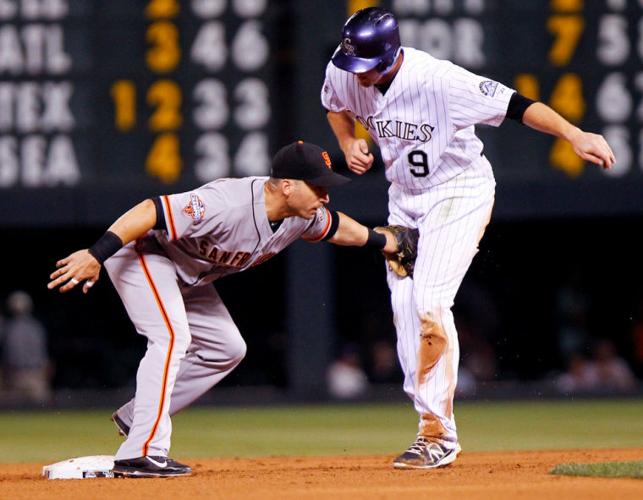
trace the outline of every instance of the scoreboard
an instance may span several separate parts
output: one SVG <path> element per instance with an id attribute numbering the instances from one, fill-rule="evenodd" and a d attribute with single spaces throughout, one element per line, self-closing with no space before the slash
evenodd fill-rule
<path id="1" fill-rule="evenodd" d="M 115 187 L 201 183 L 223 176 L 266 174 L 269 168 L 272 110 L 269 90 L 272 74 L 268 0 L 110 0 L 105 2 L 82 0 L 0 0 L 0 189 L 25 188 L 90 187 L 97 184 Z"/>
<path id="2" fill-rule="evenodd" d="M 108 222 L 142 196 L 182 190 L 220 177 L 267 174 L 272 153 L 282 144 L 301 137 L 324 144 L 340 158 L 318 99 L 324 68 L 337 41 L 348 10 L 378 3 L 360 1 L 318 2 L 307 0 L 0 0 L 0 225 L 87 224 Z M 379 2 L 399 15 L 402 41 L 511 86 L 529 97 L 545 102 L 581 128 L 604 134 L 617 156 L 617 167 L 607 173 L 580 161 L 566 143 L 510 123 L 497 129 L 478 128 L 499 182 L 499 205 L 508 217 L 611 213 L 643 213 L 643 0 L 384 0 Z M 346 198 L 358 205 L 364 199 L 352 195 Z M 356 182 L 349 190 L 365 189 Z"/>

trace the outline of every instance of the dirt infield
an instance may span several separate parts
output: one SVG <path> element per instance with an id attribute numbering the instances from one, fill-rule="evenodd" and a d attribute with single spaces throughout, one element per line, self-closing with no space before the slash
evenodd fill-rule
<path id="1" fill-rule="evenodd" d="M 516 498 L 527 499 L 636 499 L 643 498 L 643 481 L 632 479 L 579 478 L 552 476 L 547 473 L 554 465 L 564 462 L 590 462 L 640 460 L 643 456 L 643 449 L 597 450 L 484 453 L 463 453 L 455 463 L 447 468 L 430 471 L 397 471 L 392 469 L 390 456 L 290 457 L 274 457 L 250 459 L 189 460 L 196 473 L 190 478 L 160 479 L 105 479 L 50 481 L 39 477 L 41 464 L 0 465 L 0 498 L 5 499 L 95 499 L 170 498 L 177 499 L 200 498 L 255 498 L 270 499 L 293 498 L 334 499 L 398 498 L 481 499 Z"/>

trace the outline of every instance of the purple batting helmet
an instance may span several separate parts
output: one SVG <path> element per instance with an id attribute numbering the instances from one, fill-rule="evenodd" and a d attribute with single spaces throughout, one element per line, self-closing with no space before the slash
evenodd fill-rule
<path id="1" fill-rule="evenodd" d="M 353 73 L 363 73 L 376 68 L 379 72 L 384 72 L 393 65 L 401 45 L 397 20 L 393 13 L 385 9 L 376 7 L 370 7 L 358 11 L 349 18 L 342 29 L 342 40 L 332 57 L 333 64 L 343 70 Z"/>

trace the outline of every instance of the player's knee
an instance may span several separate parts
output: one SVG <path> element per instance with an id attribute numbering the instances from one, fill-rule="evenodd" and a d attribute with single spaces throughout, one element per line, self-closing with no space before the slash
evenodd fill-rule
<path id="1" fill-rule="evenodd" d="M 443 325 L 439 316 L 431 312 L 420 314 L 420 337 L 427 345 L 432 346 L 437 355 L 441 355 L 446 350 L 448 339 Z"/>
<path id="2" fill-rule="evenodd" d="M 185 353 L 190 345 L 192 340 L 192 337 L 189 328 L 174 328 L 174 351 L 178 353 Z"/>
<path id="3" fill-rule="evenodd" d="M 240 334 L 233 338 L 226 346 L 226 352 L 229 358 L 230 362 L 236 366 L 238 364 L 243 360 L 246 354 L 247 350 L 247 346 Z"/>
<path id="4" fill-rule="evenodd" d="M 149 335 L 145 335 L 152 341 L 148 345 L 148 349 L 157 349 L 163 352 L 167 352 L 168 349 L 171 349 L 174 355 L 183 356 L 187 350 L 191 342 L 191 335 L 188 328 L 178 324 L 174 324 L 172 329 L 168 334 L 167 330 L 158 333 L 153 336 Z"/>
<path id="5" fill-rule="evenodd" d="M 430 372 L 444 354 L 448 345 L 448 339 L 439 315 L 432 311 L 420 314 L 420 340 L 418 352 L 418 367 L 417 371 L 420 383 L 424 381 Z"/>
<path id="6" fill-rule="evenodd" d="M 175 356 L 180 356 L 181 358 L 185 357 L 185 356 L 190 345 L 190 340 L 179 339 L 175 342 L 173 351 Z"/>

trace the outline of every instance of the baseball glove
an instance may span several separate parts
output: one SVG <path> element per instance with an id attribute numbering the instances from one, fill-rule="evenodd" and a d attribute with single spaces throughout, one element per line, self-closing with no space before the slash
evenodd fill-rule
<path id="1" fill-rule="evenodd" d="M 413 277 L 413 273 L 417 254 L 417 249 L 419 237 L 419 230 L 397 225 L 389 225 L 375 228 L 391 233 L 395 237 L 397 244 L 397 251 L 393 253 L 382 252 L 386 259 L 390 269 L 400 277 Z"/>

